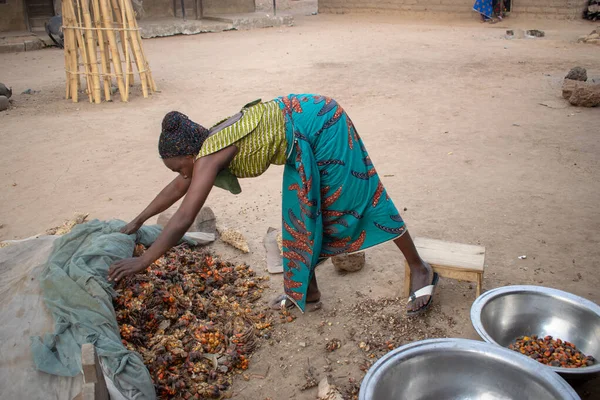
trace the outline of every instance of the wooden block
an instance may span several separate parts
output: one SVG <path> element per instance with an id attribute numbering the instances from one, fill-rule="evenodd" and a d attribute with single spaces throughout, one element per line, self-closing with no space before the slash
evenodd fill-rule
<path id="1" fill-rule="evenodd" d="M 96 396 L 96 386 L 98 386 L 94 383 L 84 383 L 82 387 L 81 398 L 81 400 L 96 400 L 100 399 Z"/>
<path id="2" fill-rule="evenodd" d="M 415 238 L 414 242 L 418 252 L 422 259 L 430 264 L 435 272 L 442 277 L 472 282 L 477 283 L 476 293 L 477 297 L 481 294 L 485 257 L 485 248 L 481 246 L 470 245 L 423 238 Z M 410 278 L 411 274 L 409 266 L 405 261 L 405 271 L 404 296 L 410 296 Z"/>
<path id="3" fill-rule="evenodd" d="M 82 347 L 82 365 L 84 380 L 84 390 L 82 391 L 84 400 L 109 400 L 109 396 L 108 391 L 102 370 L 93 344 L 84 344 Z M 94 393 L 94 397 L 86 397 L 86 393 L 91 391 Z M 93 386 L 85 386 L 90 384 Z"/>
<path id="4" fill-rule="evenodd" d="M 435 264 L 451 268 L 453 267 L 457 269 L 483 271 L 484 267 L 485 252 L 485 248 L 481 246 L 463 244 L 424 238 L 415 238 L 414 243 L 421 257 L 430 264 Z"/>

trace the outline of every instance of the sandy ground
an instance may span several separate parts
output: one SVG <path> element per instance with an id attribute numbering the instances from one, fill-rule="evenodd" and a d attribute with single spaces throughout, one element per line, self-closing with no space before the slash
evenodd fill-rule
<path id="1" fill-rule="evenodd" d="M 161 118 L 174 108 L 207 125 L 235 112 L 244 104 L 258 97 L 266 99 L 289 93 L 320 93 L 336 98 L 353 119 L 388 190 L 409 225 L 412 235 L 483 245 L 487 250 L 484 289 L 513 284 L 537 284 L 559 288 L 600 303 L 600 210 L 599 109 L 578 109 L 567 106 L 560 96 L 561 78 L 575 65 L 587 66 L 589 75 L 600 77 L 599 47 L 575 43 L 577 36 L 591 32 L 595 25 L 579 22 L 506 20 L 496 25 L 481 24 L 474 19 L 439 22 L 380 16 L 320 16 L 298 17 L 296 27 L 148 40 L 143 42 L 160 92 L 144 100 L 138 88 L 129 103 L 74 104 L 64 100 L 63 54 L 57 49 L 0 56 L 0 80 L 14 88 L 15 107 L 0 114 L 0 239 L 24 238 L 61 223 L 76 211 L 89 211 L 91 219 L 133 218 L 173 176 L 160 162 L 156 148 Z M 327 375 L 345 389 L 360 381 L 368 354 L 357 347 L 369 334 L 386 332 L 385 316 L 397 316 L 399 344 L 427 336 L 477 337 L 467 315 L 476 293 L 471 285 L 442 278 L 432 313 L 416 322 L 405 321 L 398 301 L 370 303 L 370 299 L 398 297 L 403 281 L 402 258 L 391 243 L 367 251 L 367 267 L 355 274 L 339 275 L 328 262 L 318 272 L 325 309 L 301 316 L 292 323 L 279 326 L 255 357 L 246 380 L 240 377 L 235 386 L 235 399 L 315 399 L 316 388 L 302 390 L 309 367 L 317 380 Z M 235 226 L 247 236 L 253 252 L 243 256 L 219 243 L 213 247 L 228 258 L 265 268 L 263 236 L 269 226 L 280 226 L 281 168 L 275 166 L 258 179 L 242 181 L 243 193 L 237 197 L 215 188 L 208 200 L 222 226 Z M 505 28 L 545 29 L 545 39 L 504 40 Z M 600 398 L 598 380 L 578 389 L 583 398 Z M 333 338 L 341 339 L 342 348 L 332 353 L 324 352 L 325 341 Z M 281 276 L 274 276 L 268 297 L 281 290 Z M 384 317 L 365 318 L 364 307 Z M 41 92 L 31 95 L 19 94 L 28 87 Z"/>

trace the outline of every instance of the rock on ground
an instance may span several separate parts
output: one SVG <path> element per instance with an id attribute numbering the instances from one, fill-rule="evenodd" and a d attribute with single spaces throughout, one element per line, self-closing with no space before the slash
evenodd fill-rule
<path id="1" fill-rule="evenodd" d="M 563 97 L 569 101 L 569 103 L 575 106 L 588 107 L 595 107 L 600 106 L 600 84 L 595 84 L 567 79 L 564 80 L 562 92 Z"/>
<path id="2" fill-rule="evenodd" d="M 0 96 L 0 111 L 4 111 L 4 110 L 8 109 L 9 105 L 9 99 L 5 96 Z"/>
<path id="3" fill-rule="evenodd" d="M 583 82 L 587 81 L 587 72 L 585 68 L 577 66 L 577 67 L 572 68 L 566 76 L 565 79 L 575 80 L 576 81 L 583 81 Z"/>
<path id="4" fill-rule="evenodd" d="M 337 271 L 353 272 L 361 270 L 365 264 L 365 252 L 360 252 L 358 253 L 348 254 L 344 254 L 332 257 L 332 262 Z"/>
<path id="5" fill-rule="evenodd" d="M 214 213 L 211 208 L 207 207 L 203 207 L 198 214 L 195 219 L 193 224 L 188 230 L 188 232 L 203 232 L 212 234 L 216 234 L 216 218 Z M 157 224 L 163 227 L 168 223 L 175 211 L 174 209 L 169 209 L 160 214 L 157 221 Z"/>

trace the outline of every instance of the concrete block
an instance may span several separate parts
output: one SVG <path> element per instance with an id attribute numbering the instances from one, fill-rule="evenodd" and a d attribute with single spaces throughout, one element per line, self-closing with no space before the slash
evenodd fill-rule
<path id="1" fill-rule="evenodd" d="M 25 51 L 25 44 L 23 43 L 7 43 L 9 44 L 4 44 L 0 45 L 0 53 L 10 53 L 21 52 Z"/>
<path id="2" fill-rule="evenodd" d="M 44 43 L 40 40 L 28 40 L 30 41 L 25 41 L 24 44 L 25 51 L 30 51 L 39 50 L 45 47 Z"/>

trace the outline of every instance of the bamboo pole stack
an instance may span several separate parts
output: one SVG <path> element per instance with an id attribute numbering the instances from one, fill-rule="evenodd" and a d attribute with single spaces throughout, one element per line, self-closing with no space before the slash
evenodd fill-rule
<path id="1" fill-rule="evenodd" d="M 66 98 L 78 102 L 80 90 L 84 90 L 90 102 L 99 103 L 112 100 L 113 93 L 118 91 L 121 101 L 128 102 L 130 93 L 130 87 L 134 85 L 134 65 L 138 74 L 144 98 L 157 90 L 143 49 L 141 37 L 131 0 L 62 0 L 66 80 Z"/>

